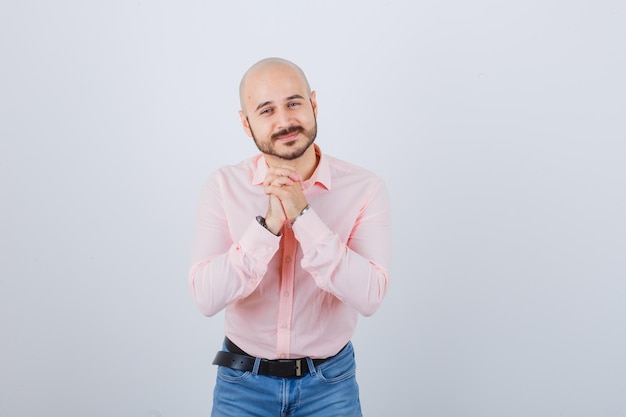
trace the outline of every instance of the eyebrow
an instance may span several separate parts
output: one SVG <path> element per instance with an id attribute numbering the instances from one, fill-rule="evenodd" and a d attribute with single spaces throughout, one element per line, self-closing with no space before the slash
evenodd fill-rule
<path id="1" fill-rule="evenodd" d="M 295 94 L 286 98 L 286 101 L 289 101 L 295 99 L 303 99 L 304 101 L 304 97 L 302 97 L 302 96 L 298 94 Z"/>
<path id="2" fill-rule="evenodd" d="M 304 100 L 304 97 L 298 94 L 294 94 L 286 98 L 285 101 L 288 101 L 296 99 L 300 99 Z M 261 103 L 260 103 L 255 110 L 256 111 L 257 111 L 263 107 L 264 107 L 273 103 L 270 101 L 266 101 Z"/>

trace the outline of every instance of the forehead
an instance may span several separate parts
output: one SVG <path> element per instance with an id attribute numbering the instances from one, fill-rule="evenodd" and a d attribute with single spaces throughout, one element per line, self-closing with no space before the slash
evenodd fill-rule
<path id="1" fill-rule="evenodd" d="M 307 98 L 309 95 L 307 82 L 304 77 L 295 69 L 285 65 L 274 65 L 256 69 L 247 74 L 242 91 L 242 98 L 247 108 L 253 105 L 252 109 L 260 103 L 269 101 L 272 102 L 284 100 L 294 95 L 300 95 Z"/>

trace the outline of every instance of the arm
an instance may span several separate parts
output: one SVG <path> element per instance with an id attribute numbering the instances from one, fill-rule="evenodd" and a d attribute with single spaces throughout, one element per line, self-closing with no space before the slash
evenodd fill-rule
<path id="1" fill-rule="evenodd" d="M 311 274 L 320 288 L 331 293 L 367 317 L 377 310 L 386 294 L 389 282 L 389 270 L 391 259 L 391 233 L 390 210 L 387 190 L 381 179 L 378 182 L 362 206 L 347 243 L 342 242 L 340 238 L 324 224 L 313 208 L 309 210 L 294 223 L 293 229 L 303 251 L 302 267 Z"/>
<path id="2" fill-rule="evenodd" d="M 257 223 L 255 218 L 244 213 L 229 213 L 231 218 L 249 223 L 237 241 L 233 241 L 228 223 L 229 217 L 226 212 L 223 199 L 224 194 L 217 174 L 210 178 L 201 190 L 198 202 L 192 252 L 192 258 L 189 276 L 189 287 L 196 303 L 201 312 L 209 317 L 216 314 L 232 302 L 246 297 L 254 291 L 265 274 L 268 264 L 279 247 L 279 238 L 270 233 Z"/>

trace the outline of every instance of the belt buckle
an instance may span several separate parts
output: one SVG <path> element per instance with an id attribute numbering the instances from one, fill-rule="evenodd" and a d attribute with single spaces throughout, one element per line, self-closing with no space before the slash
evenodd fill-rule
<path id="1" fill-rule="evenodd" d="M 267 361 L 269 366 L 268 370 L 271 375 L 285 377 L 301 377 L 303 374 L 303 366 L 302 361 L 307 359 L 285 359 L 271 360 Z M 274 363 L 277 365 L 275 369 L 278 373 L 272 373 L 272 363 Z"/>
<path id="2" fill-rule="evenodd" d="M 302 375 L 301 359 L 297 359 L 296 361 L 295 359 L 295 366 L 296 376 L 299 377 Z"/>

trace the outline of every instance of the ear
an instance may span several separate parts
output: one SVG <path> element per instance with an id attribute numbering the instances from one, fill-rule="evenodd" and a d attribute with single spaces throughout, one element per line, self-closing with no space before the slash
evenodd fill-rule
<path id="1" fill-rule="evenodd" d="M 312 91 L 310 98 L 310 99 L 313 109 L 315 117 L 317 118 L 317 110 L 316 91 Z"/>
<path id="2" fill-rule="evenodd" d="M 248 137 L 252 137 L 252 132 L 250 128 L 249 122 L 246 116 L 242 110 L 241 111 L 240 109 L 239 114 L 243 128 Z"/>

